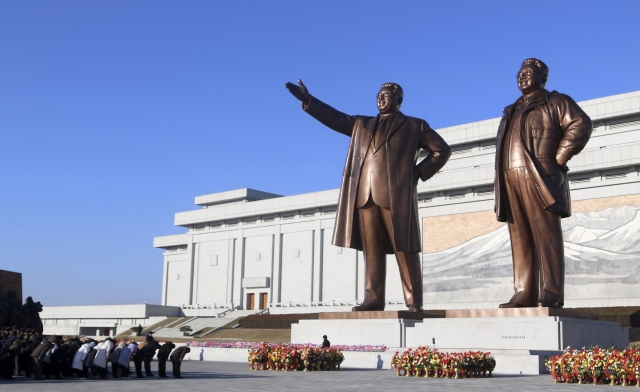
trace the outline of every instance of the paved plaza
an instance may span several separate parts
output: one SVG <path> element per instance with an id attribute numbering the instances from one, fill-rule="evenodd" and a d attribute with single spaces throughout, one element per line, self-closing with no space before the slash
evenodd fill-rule
<path id="1" fill-rule="evenodd" d="M 610 390 L 610 386 L 575 385 L 553 384 L 550 375 L 534 376 L 497 376 L 493 378 L 475 379 L 430 379 L 407 377 L 396 377 L 393 370 L 355 370 L 351 369 L 332 372 L 292 372 L 270 371 L 250 371 L 246 364 L 199 361 L 184 361 L 182 368 L 184 379 L 161 379 L 157 377 L 140 379 L 102 381 L 98 380 L 49 380 L 38 382 L 20 377 L 11 382 L 0 380 L 0 390 L 13 392 L 32 391 L 55 392 L 80 391 L 84 392 L 105 391 L 151 391 L 155 392 L 172 391 L 278 391 L 386 391 L 400 391 L 414 389 L 422 391 L 542 391 L 546 390 L 561 391 L 591 391 Z M 154 362 L 153 371 L 157 374 Z M 171 367 L 169 363 L 169 376 Z"/>

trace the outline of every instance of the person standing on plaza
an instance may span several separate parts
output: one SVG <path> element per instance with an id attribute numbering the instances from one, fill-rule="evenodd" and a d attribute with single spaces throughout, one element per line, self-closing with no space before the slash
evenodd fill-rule
<path id="1" fill-rule="evenodd" d="M 123 372 L 121 367 L 119 363 L 119 359 L 126 349 L 126 345 L 124 341 L 120 341 L 118 345 L 113 351 L 109 357 L 110 361 L 111 361 L 112 375 L 113 378 L 121 378 Z"/>
<path id="2" fill-rule="evenodd" d="M 96 355 L 94 359 L 93 364 L 96 369 L 96 371 L 101 379 L 106 379 L 107 369 L 107 361 L 111 352 L 114 347 L 113 341 L 109 338 L 108 338 L 100 345 L 96 347 L 97 351 Z"/>
<path id="3" fill-rule="evenodd" d="M 163 378 L 167 378 L 166 371 L 166 362 L 170 355 L 171 351 L 175 348 L 175 344 L 169 341 L 167 341 L 159 348 L 157 356 L 158 361 L 158 365 L 159 377 Z"/>
<path id="4" fill-rule="evenodd" d="M 83 344 L 75 354 L 73 359 L 72 368 L 76 373 L 77 379 L 86 379 L 84 368 L 84 362 L 87 357 L 89 353 L 96 344 L 95 340 L 89 339 Z"/>
<path id="5" fill-rule="evenodd" d="M 43 363 L 42 361 L 47 352 L 54 346 L 48 339 L 37 345 L 31 354 L 34 375 L 34 379 L 38 381 L 44 380 L 43 375 Z"/>
<path id="6" fill-rule="evenodd" d="M 327 337 L 327 335 L 324 335 L 323 337 L 322 348 L 330 348 L 330 342 Z"/>
<path id="7" fill-rule="evenodd" d="M 158 342 L 154 339 L 152 334 L 150 332 L 146 337 L 147 344 L 145 345 L 144 354 L 141 356 L 144 362 L 145 374 L 148 377 L 153 377 L 154 375 L 151 370 L 151 363 L 152 359 L 156 354 L 156 352 L 160 346 Z"/>
<path id="8" fill-rule="evenodd" d="M 118 364 L 122 371 L 122 378 L 129 379 L 130 377 L 130 361 L 132 357 L 138 350 L 137 343 L 135 342 L 131 342 L 121 353 L 118 360 Z"/>
<path id="9" fill-rule="evenodd" d="M 190 348 L 186 346 L 181 346 L 176 349 L 171 353 L 170 358 L 173 368 L 173 377 L 178 379 L 182 378 L 180 370 L 182 361 L 185 355 L 190 352 Z"/>

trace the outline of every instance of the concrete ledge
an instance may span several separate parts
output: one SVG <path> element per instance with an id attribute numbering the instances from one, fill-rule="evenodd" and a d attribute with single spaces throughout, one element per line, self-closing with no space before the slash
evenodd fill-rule
<path id="1" fill-rule="evenodd" d="M 523 350 L 499 350 L 493 354 L 496 359 L 496 367 L 493 374 L 530 375 L 545 374 L 544 360 L 549 356 L 558 352 L 538 352 Z M 387 370 L 391 369 L 391 359 L 396 352 L 403 353 L 407 348 L 391 348 L 386 352 L 343 352 L 345 359 L 340 368 L 349 369 L 370 369 Z M 184 361 L 204 361 L 225 362 L 244 363 L 248 365 L 248 357 L 246 349 L 225 348 L 191 347 L 191 352 L 185 355 Z M 439 349 L 444 352 L 463 351 L 469 350 L 461 350 Z"/>
<path id="2" fill-rule="evenodd" d="M 572 318 L 578 319 L 597 320 L 597 315 L 594 313 L 561 308 L 555 308 L 527 307 L 529 308 L 489 309 L 464 309 L 446 310 L 446 318 L 480 318 L 503 317 L 547 317 L 552 316 Z"/>
<path id="3" fill-rule="evenodd" d="M 406 311 L 391 310 L 389 311 L 372 311 L 350 312 L 324 312 L 319 314 L 319 320 L 328 320 L 347 319 L 351 320 L 356 319 L 400 319 L 421 320 L 425 318 L 443 318 L 443 315 L 428 313 L 421 313 Z"/>

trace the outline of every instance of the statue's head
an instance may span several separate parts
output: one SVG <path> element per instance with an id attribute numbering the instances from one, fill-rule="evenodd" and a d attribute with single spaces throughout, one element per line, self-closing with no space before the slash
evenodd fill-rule
<path id="1" fill-rule="evenodd" d="M 529 94 L 544 88 L 548 79 L 549 70 L 546 64 L 540 60 L 534 58 L 530 58 L 523 61 L 520 70 L 517 75 L 517 81 L 520 91 L 524 94 Z"/>
<path id="2" fill-rule="evenodd" d="M 377 95 L 377 104 L 380 114 L 391 114 L 399 111 L 403 100 L 403 90 L 401 86 L 395 83 L 384 83 L 381 87 L 380 91 Z"/>

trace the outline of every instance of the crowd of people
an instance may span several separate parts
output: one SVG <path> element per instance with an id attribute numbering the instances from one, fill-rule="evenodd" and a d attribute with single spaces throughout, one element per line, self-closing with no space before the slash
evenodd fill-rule
<path id="1" fill-rule="evenodd" d="M 172 361 L 174 378 L 181 378 L 180 369 L 183 358 L 190 351 L 189 347 L 183 346 L 177 348 L 171 341 L 162 344 L 153 338 L 152 334 L 147 334 L 143 341 L 126 340 L 118 341 L 109 337 L 100 341 L 89 338 L 50 336 L 42 338 L 36 329 L 0 328 L 0 378 L 10 380 L 15 376 L 32 377 L 36 380 L 57 379 L 129 379 L 131 375 L 131 362 L 133 362 L 137 379 L 156 376 L 151 372 L 151 362 L 153 357 L 157 357 L 159 378 L 166 378 L 166 360 Z"/>

